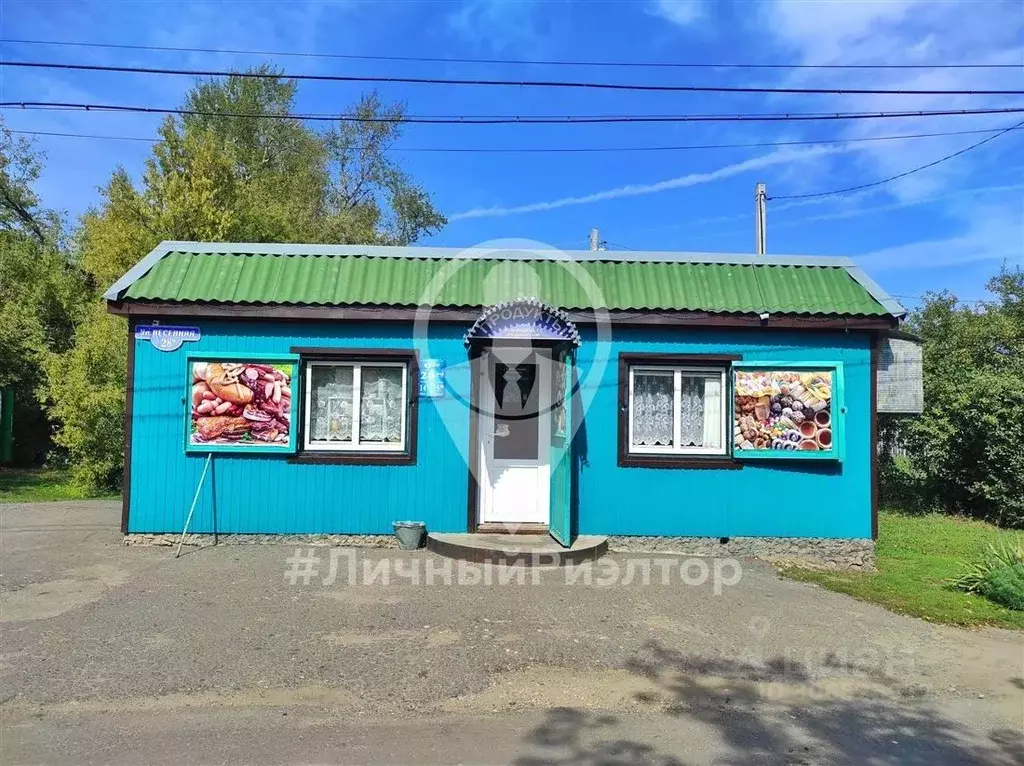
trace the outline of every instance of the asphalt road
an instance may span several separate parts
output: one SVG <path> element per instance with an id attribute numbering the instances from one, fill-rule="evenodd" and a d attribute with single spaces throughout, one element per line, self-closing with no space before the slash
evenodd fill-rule
<path id="1" fill-rule="evenodd" d="M 623 582 L 627 557 L 608 556 L 589 584 L 556 569 L 518 579 L 519 573 L 467 573 L 428 552 L 353 550 L 354 584 L 343 557 L 335 583 L 328 585 L 330 550 L 290 546 L 228 546 L 191 550 L 175 561 L 172 548 L 123 546 L 117 529 L 118 509 L 112 502 L 0 506 L 0 762 L 13 763 L 297 763 L 820 764 L 1024 763 L 1024 647 L 1020 633 L 934 626 L 777 576 L 766 566 L 744 563 L 741 579 L 733 586 L 661 584 L 662 564 L 649 566 L 650 582 Z"/>

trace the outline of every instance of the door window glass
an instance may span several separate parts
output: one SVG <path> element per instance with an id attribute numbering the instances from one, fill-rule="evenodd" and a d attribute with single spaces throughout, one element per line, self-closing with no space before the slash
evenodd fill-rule
<path id="1" fill-rule="evenodd" d="M 493 455 L 495 459 L 537 460 L 539 452 L 539 417 L 537 375 L 537 363 L 523 363 L 512 365 L 495 362 L 492 368 L 492 377 L 494 396 L 494 412 Z"/>

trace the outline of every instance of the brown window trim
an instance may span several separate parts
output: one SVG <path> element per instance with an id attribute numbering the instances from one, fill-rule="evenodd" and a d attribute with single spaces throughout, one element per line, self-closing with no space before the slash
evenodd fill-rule
<path id="1" fill-rule="evenodd" d="M 727 390 L 722 394 L 728 397 L 729 366 L 733 362 L 742 360 L 742 355 L 718 354 L 680 354 L 623 352 L 619 354 L 618 375 L 618 467 L 709 469 L 743 469 L 743 463 L 736 460 L 731 453 L 710 456 L 631 454 L 629 450 L 629 369 L 634 366 L 703 366 L 715 369 L 726 368 Z M 726 423 L 727 444 L 730 430 Z"/>
<path id="2" fill-rule="evenodd" d="M 411 452 L 360 452 L 342 453 L 330 451 L 303 450 L 296 455 L 288 459 L 289 463 L 301 465 L 318 464 L 375 465 L 413 465 L 417 462 L 414 447 Z"/>
<path id="3" fill-rule="evenodd" d="M 704 457 L 689 455 L 668 455 L 664 456 L 643 454 L 630 454 L 624 456 L 620 454 L 619 467 L 657 468 L 713 469 L 738 470 L 744 467 L 743 463 L 734 459 L 731 455 L 719 455 Z"/>
<path id="4" fill-rule="evenodd" d="M 406 450 L 401 452 L 361 451 L 344 452 L 310 449 L 305 449 L 305 419 L 304 415 L 305 399 L 302 403 L 303 415 L 299 420 L 299 431 L 297 439 L 299 452 L 287 462 L 297 464 L 399 465 L 416 465 L 417 458 L 419 396 L 418 351 L 414 349 L 303 347 L 291 347 L 290 352 L 300 356 L 300 372 L 304 385 L 306 378 L 305 371 L 307 362 L 323 361 L 372 363 L 376 361 L 405 363 L 407 370 L 407 421 Z M 309 396 L 308 392 L 303 384 L 303 396 Z"/>

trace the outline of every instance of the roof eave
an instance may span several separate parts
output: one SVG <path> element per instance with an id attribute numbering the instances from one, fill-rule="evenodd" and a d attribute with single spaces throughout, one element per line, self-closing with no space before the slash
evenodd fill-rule
<path id="1" fill-rule="evenodd" d="M 906 309 L 870 277 L 865 271 L 855 264 L 847 267 L 847 271 L 853 279 L 863 286 L 868 293 L 891 315 L 899 321 L 908 314 Z"/>
<path id="2" fill-rule="evenodd" d="M 422 315 L 418 307 L 371 304 L 353 305 L 232 304 L 202 302 L 148 301 L 108 301 L 108 312 L 122 316 L 237 319 L 392 321 L 414 321 Z M 897 321 L 889 315 L 865 315 L 774 313 L 765 318 L 755 313 L 717 312 L 693 310 L 662 310 L 630 309 L 602 312 L 611 324 L 628 324 L 658 326 L 686 325 L 691 326 L 726 326 L 756 328 L 787 328 L 869 330 L 886 330 L 894 327 Z M 483 306 L 440 306 L 431 308 L 430 320 L 441 322 L 472 322 L 477 318 Z M 575 324 L 593 324 L 595 311 L 587 309 L 565 309 L 566 313 Z"/>
<path id="3" fill-rule="evenodd" d="M 102 297 L 108 301 L 116 301 L 120 299 L 123 292 L 127 290 L 130 286 L 147 274 L 167 253 L 178 250 L 177 245 L 188 244 L 174 241 L 163 241 L 132 267 L 119 279 L 108 288 Z"/>

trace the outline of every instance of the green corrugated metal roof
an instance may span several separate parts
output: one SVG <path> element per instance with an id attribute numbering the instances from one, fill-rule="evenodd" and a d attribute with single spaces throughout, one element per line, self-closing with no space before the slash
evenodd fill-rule
<path id="1" fill-rule="evenodd" d="M 480 306 L 529 295 L 564 309 L 604 308 L 610 310 L 677 310 L 737 313 L 810 314 L 884 316 L 891 313 L 844 265 L 650 260 L 581 260 L 565 261 L 533 259 L 414 257 L 415 249 L 406 248 L 404 257 L 355 254 L 303 254 L 298 245 L 289 252 L 260 253 L 250 252 L 193 252 L 173 250 L 163 253 L 147 271 L 113 293 L 128 301 L 214 302 L 238 304 L 436 306 Z"/>

